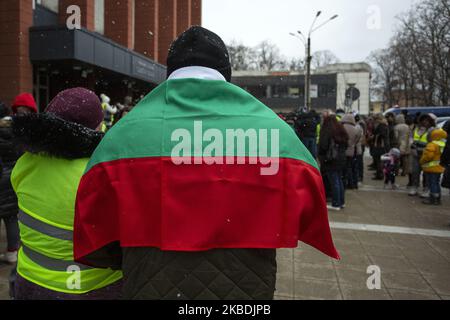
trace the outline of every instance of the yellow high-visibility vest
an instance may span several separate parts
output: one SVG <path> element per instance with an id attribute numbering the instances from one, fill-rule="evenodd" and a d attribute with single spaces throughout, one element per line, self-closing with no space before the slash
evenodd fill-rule
<path id="1" fill-rule="evenodd" d="M 51 290 L 71 294 L 83 294 L 109 285 L 122 278 L 122 272 L 109 269 L 99 269 L 80 264 L 73 261 L 73 226 L 75 203 L 75 199 L 79 182 L 89 159 L 69 160 L 25 153 L 17 162 L 11 175 L 11 181 L 18 198 L 19 210 L 19 226 L 22 245 L 19 251 L 17 269 L 19 275 L 31 282 Z"/>

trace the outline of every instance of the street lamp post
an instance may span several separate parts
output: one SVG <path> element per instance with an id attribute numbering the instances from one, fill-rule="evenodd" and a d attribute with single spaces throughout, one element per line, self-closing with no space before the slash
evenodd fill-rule
<path id="1" fill-rule="evenodd" d="M 319 16 L 321 15 L 322 11 L 318 11 L 309 31 L 307 40 L 301 31 L 296 32 L 302 37 L 298 37 L 296 34 L 290 33 L 291 35 L 296 37 L 302 41 L 305 46 L 306 55 L 306 59 L 305 64 L 306 62 L 305 86 L 305 107 L 309 112 L 311 109 L 311 97 L 310 93 L 311 83 L 311 63 L 312 59 L 311 52 L 311 34 L 332 20 L 337 19 L 338 15 L 333 16 L 326 21 L 320 25 L 318 27 L 314 28 L 316 22 Z M 300 106 L 299 109 L 300 111 Z"/>

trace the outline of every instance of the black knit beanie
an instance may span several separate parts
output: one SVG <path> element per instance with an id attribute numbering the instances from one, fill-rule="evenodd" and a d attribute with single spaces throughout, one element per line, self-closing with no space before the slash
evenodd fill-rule
<path id="1" fill-rule="evenodd" d="M 231 80 L 231 67 L 229 55 L 226 45 L 218 35 L 206 29 L 199 26 L 193 26 L 181 34 L 172 44 L 169 50 L 167 61 L 167 77 L 176 70 L 184 67 L 193 66 L 201 66 L 211 68 L 220 72 L 229 83 Z"/>

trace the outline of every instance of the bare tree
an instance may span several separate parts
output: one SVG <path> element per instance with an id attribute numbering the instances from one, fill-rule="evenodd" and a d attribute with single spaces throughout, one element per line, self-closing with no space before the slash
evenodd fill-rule
<path id="1" fill-rule="evenodd" d="M 244 45 L 235 41 L 233 41 L 228 45 L 228 49 L 230 57 L 232 69 L 237 71 L 248 70 L 252 70 L 256 68 L 256 54 L 254 49 L 250 47 Z"/>
<path id="2" fill-rule="evenodd" d="M 290 72 L 291 71 L 296 71 L 303 70 L 305 66 L 305 62 L 303 59 L 299 58 L 291 58 L 286 64 Z"/>
<path id="3" fill-rule="evenodd" d="M 408 12 L 398 17 L 399 26 L 387 49 L 382 52 L 372 54 L 369 59 L 373 63 L 375 68 L 382 76 L 377 78 L 383 83 L 385 99 L 391 103 L 394 96 L 403 101 L 406 106 L 419 104 L 426 105 L 448 105 L 450 96 L 450 0 L 424 0 Z"/>
<path id="4" fill-rule="evenodd" d="M 340 61 L 338 57 L 332 52 L 329 50 L 324 50 L 322 51 L 318 51 L 313 54 L 312 59 L 312 67 L 313 69 L 317 69 L 332 64 L 339 63 Z"/>
<path id="5" fill-rule="evenodd" d="M 267 40 L 266 40 L 255 46 L 257 65 L 258 69 L 264 71 L 269 71 L 283 68 L 285 66 L 285 62 L 281 56 L 279 48 L 274 44 Z"/>

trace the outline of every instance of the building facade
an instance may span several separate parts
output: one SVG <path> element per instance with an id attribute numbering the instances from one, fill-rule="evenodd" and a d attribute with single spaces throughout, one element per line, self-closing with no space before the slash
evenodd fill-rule
<path id="1" fill-rule="evenodd" d="M 17 94 L 24 92 L 33 92 L 41 111 L 58 92 L 64 89 L 77 86 L 87 87 L 98 94 L 104 93 L 110 96 L 113 102 L 122 102 L 126 94 L 138 98 L 165 80 L 165 65 L 169 46 L 179 33 L 193 25 L 201 25 L 202 0 L 8 0 L 1 0 L 0 5 L 0 73 L 0 100 L 9 104 Z M 81 24 L 79 28 L 71 28 L 78 20 Z"/>
<path id="2" fill-rule="evenodd" d="M 371 69 L 369 65 L 365 63 L 351 63 L 349 64 L 334 64 L 314 71 L 311 78 L 311 98 L 312 108 L 318 111 L 328 109 L 334 110 L 341 109 L 348 111 L 353 111 L 363 114 L 369 114 L 370 110 L 370 87 Z M 288 72 L 234 71 L 232 82 L 248 91 L 276 112 L 287 113 L 294 112 L 305 106 L 305 75 L 300 72 Z M 359 93 L 359 97 L 355 96 L 351 99 L 348 94 L 351 87 L 356 88 Z"/>

